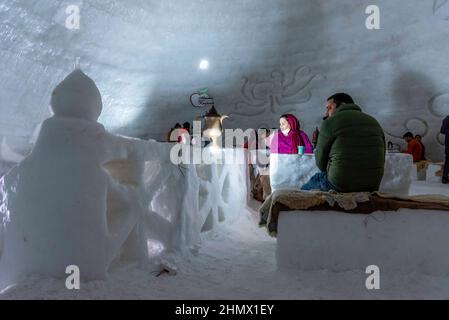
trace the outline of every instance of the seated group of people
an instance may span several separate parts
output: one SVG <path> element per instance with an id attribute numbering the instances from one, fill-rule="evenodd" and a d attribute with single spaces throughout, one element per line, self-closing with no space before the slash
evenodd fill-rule
<path id="1" fill-rule="evenodd" d="M 383 129 L 377 120 L 371 116 L 364 113 L 351 96 L 345 93 L 337 93 L 327 99 L 325 116 L 320 130 L 315 131 L 312 143 L 306 133 L 301 130 L 300 123 L 294 115 L 287 114 L 280 117 L 280 130 L 276 130 L 270 133 L 268 129 L 263 137 L 267 148 L 271 153 L 288 154 L 315 154 L 316 163 L 321 172 L 312 177 L 310 181 L 303 186 L 302 190 L 315 190 L 328 191 L 332 190 L 345 193 L 350 192 L 371 192 L 378 191 L 384 175 L 385 157 L 387 148 Z M 425 148 L 419 136 L 414 136 L 409 132 L 403 136 L 409 146 L 404 152 L 412 155 L 415 163 L 425 160 Z M 446 134 L 446 156 L 449 157 L 448 147 L 449 121 L 449 116 L 443 124 L 442 133 Z M 183 128 L 179 127 L 172 130 L 181 130 L 177 142 L 181 140 L 183 134 L 190 134 L 190 124 L 186 123 Z M 442 182 L 447 184 L 449 167 L 447 160 Z"/>
<path id="2" fill-rule="evenodd" d="M 413 156 L 413 159 L 414 163 L 418 163 L 426 160 L 426 149 L 422 141 L 422 137 L 419 135 L 414 136 L 412 132 L 407 132 L 403 137 L 407 144 L 407 149 L 402 152 Z"/>
<path id="3" fill-rule="evenodd" d="M 167 136 L 167 140 L 168 142 L 181 143 L 185 143 L 185 141 L 189 141 L 186 139 L 191 136 L 191 125 L 189 122 L 185 122 L 182 127 L 178 122 L 173 128 L 171 128 Z"/>
<path id="4" fill-rule="evenodd" d="M 327 99 L 326 112 L 321 130 L 314 132 L 313 145 L 305 132 L 300 129 L 299 122 L 293 115 L 283 115 L 280 120 L 280 130 L 270 136 L 267 140 L 267 145 L 273 153 L 286 154 L 315 153 L 316 163 L 321 172 L 312 177 L 310 181 L 303 186 L 302 190 L 313 190 L 345 192 L 371 192 L 378 191 L 384 175 L 386 144 L 384 132 L 377 120 L 362 112 L 361 108 L 355 104 L 351 96 L 344 93 L 338 93 Z"/>

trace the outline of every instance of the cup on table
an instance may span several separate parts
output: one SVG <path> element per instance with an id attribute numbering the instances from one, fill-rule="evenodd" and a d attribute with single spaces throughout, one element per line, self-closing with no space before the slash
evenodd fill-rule
<path id="1" fill-rule="evenodd" d="M 303 146 L 299 146 L 298 149 L 298 154 L 300 155 L 304 155 L 305 153 L 305 147 Z"/>

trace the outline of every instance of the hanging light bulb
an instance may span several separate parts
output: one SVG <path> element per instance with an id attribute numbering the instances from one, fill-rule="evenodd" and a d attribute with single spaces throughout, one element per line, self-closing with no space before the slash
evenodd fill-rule
<path id="1" fill-rule="evenodd" d="M 207 60 L 202 60 L 200 63 L 199 68 L 202 70 L 208 70 L 209 68 L 209 61 Z"/>

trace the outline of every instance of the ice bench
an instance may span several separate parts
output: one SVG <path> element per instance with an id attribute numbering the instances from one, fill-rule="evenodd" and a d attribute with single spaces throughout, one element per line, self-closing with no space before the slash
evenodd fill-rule
<path id="1" fill-rule="evenodd" d="M 380 212 L 370 215 L 357 215 L 332 211 L 327 212 L 321 211 L 308 212 L 304 211 L 281 212 L 278 223 L 277 248 L 277 261 L 280 269 L 318 270 L 324 269 L 339 272 L 350 270 L 360 270 L 365 271 L 368 266 L 375 265 L 379 267 L 382 273 L 419 273 L 437 276 L 449 276 L 449 212 L 402 209 L 397 212 Z"/>

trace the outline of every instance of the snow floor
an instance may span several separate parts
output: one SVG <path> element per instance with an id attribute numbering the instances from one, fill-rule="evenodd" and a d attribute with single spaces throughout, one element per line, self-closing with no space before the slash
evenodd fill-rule
<path id="1" fill-rule="evenodd" d="M 276 270 L 275 250 L 276 246 L 275 240 L 269 237 L 264 230 L 257 227 L 257 212 L 251 209 L 249 214 L 242 214 L 238 221 L 232 224 L 223 224 L 211 233 L 204 234 L 201 246 L 189 253 L 177 258 L 178 275 L 162 275 L 157 277 L 150 266 L 144 267 L 127 264 L 116 265 L 110 273 L 108 280 L 83 283 L 80 291 L 70 291 L 65 288 L 65 281 L 34 276 L 27 279 L 0 295 L 0 300 L 19 299 L 100 299 L 211 300 L 228 299 L 232 300 L 255 299 L 261 300 L 338 299 L 449 299 L 449 278 L 440 278 L 421 275 L 381 275 L 381 291 L 368 291 L 365 287 L 366 275 L 361 272 L 350 272 L 336 273 L 327 271 L 281 272 Z M 449 194 L 449 187 L 438 184 L 427 184 L 423 182 L 413 182 L 412 194 Z M 258 203 L 252 203 L 251 207 L 257 208 Z"/>

